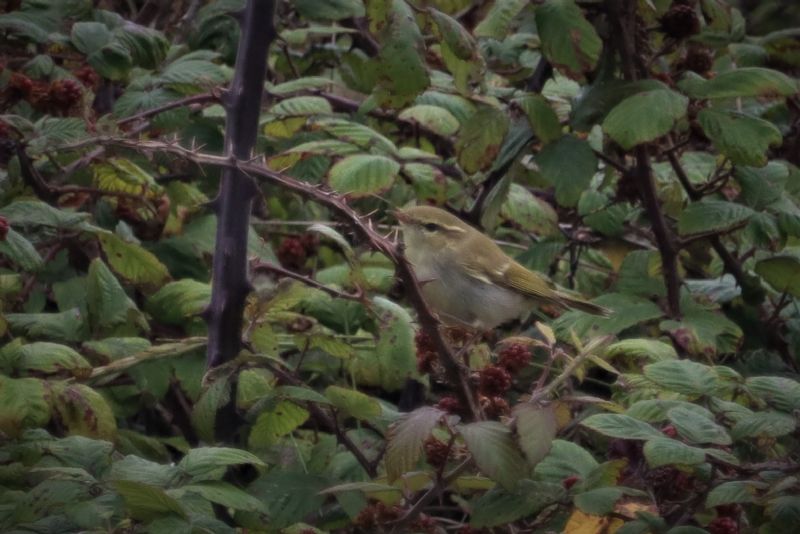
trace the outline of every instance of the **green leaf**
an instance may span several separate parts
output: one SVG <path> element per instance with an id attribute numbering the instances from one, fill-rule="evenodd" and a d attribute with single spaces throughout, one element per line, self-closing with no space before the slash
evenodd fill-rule
<path id="1" fill-rule="evenodd" d="M 378 386 L 387 391 L 397 391 L 402 389 L 409 378 L 418 378 L 413 320 L 404 308 L 384 297 L 374 297 L 372 301 L 378 321 L 375 346 L 358 352 L 356 358 L 350 363 L 349 368 L 360 384 Z"/>
<path id="2" fill-rule="evenodd" d="M 115 438 L 117 429 L 115 418 L 110 406 L 102 395 L 88 386 L 81 384 L 68 384 L 64 382 L 60 382 L 53 385 L 54 403 L 54 413 L 70 433 L 88 437 L 112 440 Z"/>
<path id="3" fill-rule="evenodd" d="M 509 119 L 502 110 L 487 105 L 481 107 L 463 124 L 455 145 L 459 164 L 467 174 L 472 174 L 490 167 L 498 154 L 509 127 Z"/>
<path id="4" fill-rule="evenodd" d="M 535 468 L 536 475 L 546 480 L 560 484 L 563 479 L 576 474 L 582 478 L 588 477 L 591 472 L 598 467 L 598 463 L 589 452 L 580 446 L 571 442 L 555 439 L 552 444 L 550 452 Z"/>
<path id="5" fill-rule="evenodd" d="M 705 462 L 705 450 L 689 446 L 675 439 L 664 437 L 650 440 L 646 442 L 643 449 L 644 455 L 650 467 L 655 468 L 666 465 L 695 465 Z"/>
<path id="6" fill-rule="evenodd" d="M 518 226 L 524 230 L 534 232 L 537 236 L 548 237 L 554 237 L 559 235 L 560 231 L 558 227 L 558 215 L 551 205 L 533 194 L 526 188 L 518 184 L 512 183 L 509 189 L 508 195 L 500 210 L 501 217 Z"/>
<path id="7" fill-rule="evenodd" d="M 640 420 L 651 422 L 656 422 L 668 420 L 667 412 L 671 409 L 677 407 L 683 407 L 687 409 L 696 411 L 701 415 L 708 418 L 714 418 L 714 414 L 702 406 L 685 401 L 668 399 L 645 399 L 633 403 L 625 412 L 625 414 Z"/>
<path id="8" fill-rule="evenodd" d="M 566 135 L 544 147 L 536 157 L 535 161 L 543 177 L 555 187 L 556 199 L 560 205 L 570 207 L 576 206 L 581 195 L 588 186 L 597 168 L 597 159 L 590 145 L 584 140 L 579 139 L 571 135 Z"/>
<path id="9" fill-rule="evenodd" d="M 748 97 L 775 97 L 790 96 L 798 92 L 798 85 L 793 79 L 778 71 L 759 67 L 747 67 L 733 69 L 720 74 L 709 80 L 705 80 L 697 84 L 682 85 L 682 89 L 686 91 L 690 97 L 708 99 Z"/>
<path id="10" fill-rule="evenodd" d="M 678 355 L 673 345 L 654 339 L 626 339 L 610 344 L 605 350 L 605 359 L 619 358 L 624 361 L 635 360 L 643 360 L 656 361 L 677 359 Z"/>
<path id="11" fill-rule="evenodd" d="M 338 139 L 358 146 L 368 150 L 376 149 L 385 154 L 392 155 L 397 153 L 397 148 L 393 142 L 373 129 L 365 125 L 338 118 L 325 118 L 314 120 L 313 125 L 328 133 L 330 135 Z"/>
<path id="12" fill-rule="evenodd" d="M 393 160 L 383 156 L 362 154 L 356 154 L 341 159 L 330 168 L 328 178 L 331 187 L 339 193 L 356 198 L 378 194 L 388 189 L 393 183 L 400 169 L 400 164 Z"/>
<path id="13" fill-rule="evenodd" d="M 5 317 L 12 331 L 33 338 L 43 338 L 55 341 L 72 342 L 82 341 L 88 333 L 87 324 L 80 309 L 74 308 L 58 313 L 6 313 Z"/>
<path id="14" fill-rule="evenodd" d="M 717 445 L 730 445 L 732 441 L 725 428 L 721 426 L 712 420 L 701 415 L 695 410 L 689 410 L 683 407 L 677 407 L 669 410 L 668 415 L 670 422 L 674 425 L 680 436 L 691 442 L 700 444 L 707 443 L 711 443 Z"/>
<path id="15" fill-rule="evenodd" d="M 121 460 L 115 461 L 112 465 L 108 479 L 113 481 L 120 480 L 127 480 L 164 488 L 175 481 L 180 475 L 180 470 L 176 467 L 159 464 L 145 459 L 135 455 L 129 455 Z"/>
<path id="16" fill-rule="evenodd" d="M 746 381 L 746 387 L 752 394 L 774 406 L 780 410 L 790 413 L 795 410 L 800 409 L 800 383 L 794 380 L 788 378 L 773 376 L 760 376 L 756 377 L 749 377 Z"/>
<path id="17" fill-rule="evenodd" d="M 115 272 L 132 283 L 138 285 L 159 286 L 169 278 L 169 273 L 166 267 L 159 261 L 157 257 L 137 244 L 128 242 L 113 234 L 100 234 L 98 237 L 103 251 L 107 258 L 109 264 Z"/>
<path id="18" fill-rule="evenodd" d="M 659 307 L 650 300 L 632 295 L 620 293 L 609 293 L 592 300 L 592 302 L 612 310 L 613 314 L 607 318 L 601 318 L 575 310 L 568 311 L 553 322 L 553 327 L 559 337 L 568 339 L 571 331 L 580 337 L 588 335 L 617 334 L 635 325 L 661 317 L 663 313 Z"/>
<path id="19" fill-rule="evenodd" d="M 602 126 L 604 131 L 622 147 L 628 150 L 640 144 L 652 141 L 670 132 L 679 120 L 687 114 L 688 99 L 684 96 L 666 88 L 645 91 L 626 98 L 612 109 L 603 122 Z"/>
<path id="20" fill-rule="evenodd" d="M 38 271 L 43 265 L 43 261 L 33 244 L 22 235 L 14 230 L 10 227 L 4 240 L 0 240 L 0 255 L 4 256 L 13 262 L 25 271 Z"/>
<path id="21" fill-rule="evenodd" d="M 270 113 L 281 117 L 314 115 L 323 114 L 332 114 L 333 110 L 330 103 L 325 98 L 317 96 L 297 96 L 282 100 L 270 108 Z"/>
<path id="22" fill-rule="evenodd" d="M 193 405 L 191 417 L 193 427 L 197 430 L 198 436 L 206 442 L 214 442 L 215 438 L 216 418 L 218 409 L 230 401 L 230 383 L 227 377 L 221 377 L 211 384 L 203 393 L 197 402 Z"/>
<path id="23" fill-rule="evenodd" d="M 751 481 L 729 481 L 718 485 L 709 492 L 706 499 L 706 507 L 711 508 L 736 503 L 748 503 L 755 502 L 757 492 L 762 489 L 758 483 Z"/>
<path id="24" fill-rule="evenodd" d="M 767 157 L 766 153 L 769 147 L 780 145 L 782 141 L 782 136 L 780 130 L 770 122 L 741 113 L 726 111 L 720 111 L 707 108 L 700 111 L 698 120 L 706 136 L 712 140 L 716 149 L 731 160 L 734 165 L 749 165 L 761 167 L 767 164 Z"/>
<path id="25" fill-rule="evenodd" d="M 432 431 L 446 413 L 434 407 L 424 406 L 405 415 L 391 426 L 387 438 L 387 444 L 385 456 L 385 464 L 388 480 L 393 482 L 403 475 L 415 469 L 422 454 L 424 441 L 429 437 Z"/>
<path id="26" fill-rule="evenodd" d="M 194 481 L 209 480 L 209 475 L 214 479 L 219 469 L 233 465 L 250 464 L 261 467 L 266 466 L 258 457 L 247 451 L 223 447 L 201 447 L 191 449 L 178 464 Z"/>
<path id="27" fill-rule="evenodd" d="M 49 342 L 33 342 L 20 347 L 13 353 L 14 366 L 17 372 L 53 374 L 67 372 L 73 376 L 84 377 L 89 375 L 92 367 L 86 359 L 73 349 L 67 346 Z"/>
<path id="28" fill-rule="evenodd" d="M 615 438 L 628 439 L 636 439 L 645 440 L 664 437 L 662 433 L 651 425 L 623 414 L 595 414 L 583 420 L 581 424 L 606 436 Z"/>
<path id="29" fill-rule="evenodd" d="M 278 439 L 292 432 L 306 421 L 310 414 L 306 409 L 290 401 L 281 401 L 273 408 L 261 413 L 250 431 L 248 442 L 250 448 L 258 449 L 265 448 L 276 443 Z"/>
<path id="30" fill-rule="evenodd" d="M 735 424 L 731 430 L 731 435 L 734 440 L 738 440 L 744 438 L 769 437 L 774 438 L 783 436 L 794 432 L 796 425 L 795 419 L 792 415 L 780 412 L 770 411 L 762 411 L 741 417 Z"/>
<path id="31" fill-rule="evenodd" d="M 458 430 L 479 469 L 488 476 L 503 486 L 506 490 L 513 491 L 519 481 L 527 476 L 529 470 L 522 455 L 515 443 L 510 429 L 501 423 L 492 421 L 483 421 L 458 426 Z"/>
<path id="32" fill-rule="evenodd" d="M 71 40 L 73 45 L 81 52 L 88 55 L 100 49 L 111 41 L 112 35 L 106 25 L 98 22 L 77 22 L 72 26 L 71 35 Z"/>
<path id="33" fill-rule="evenodd" d="M 210 301 L 211 291 L 210 285 L 190 279 L 185 279 L 174 282 L 169 282 L 147 300 L 146 309 L 157 321 L 167 324 L 179 325 L 185 323 L 202 312 Z"/>
<path id="34" fill-rule="evenodd" d="M 679 218 L 678 225 L 678 230 L 681 235 L 688 235 L 721 232 L 737 227 L 747 222 L 753 214 L 753 210 L 741 204 L 718 200 L 705 200 L 700 202 L 694 202 L 684 209 Z"/>
<path id="35" fill-rule="evenodd" d="M 573 0 L 546 0 L 543 4 L 539 5 L 535 12 L 536 23 L 541 41 L 542 51 L 551 64 L 573 79 L 582 80 L 585 73 L 593 71 L 599 59 L 602 48 L 602 42 L 593 25 L 584 18 L 583 13 Z"/>
<path id="36" fill-rule="evenodd" d="M 439 32 L 447 46 L 453 53 L 456 57 L 462 60 L 469 60 L 473 58 L 476 52 L 476 44 L 474 39 L 470 33 L 454 18 L 436 9 L 429 8 L 429 13 L 438 28 Z"/>
<path id="37" fill-rule="evenodd" d="M 512 23 L 519 13 L 529 3 L 524 0 L 498 0 L 492 3 L 491 8 L 483 20 L 474 28 L 473 32 L 476 37 L 489 37 L 501 40 L 506 36 L 510 29 Z"/>
<path id="38" fill-rule="evenodd" d="M 524 111 L 533 130 L 537 137 L 545 144 L 552 142 L 561 137 L 562 133 L 562 128 L 557 115 L 546 99 L 540 95 L 532 94 L 512 101 Z"/>
<path id="39" fill-rule="evenodd" d="M 167 490 L 168 494 L 179 497 L 186 493 L 194 493 L 199 495 L 206 500 L 236 510 L 241 510 L 255 512 L 266 513 L 266 504 L 261 500 L 226 482 L 218 481 L 209 481 L 201 483 L 192 483 L 173 490 Z"/>
<path id="40" fill-rule="evenodd" d="M 794 256 L 788 255 L 776 256 L 760 260 L 756 263 L 755 270 L 774 289 L 780 293 L 787 293 L 792 296 L 800 298 L 800 260 Z"/>
<path id="41" fill-rule="evenodd" d="M 71 212 L 55 208 L 41 201 L 21 200 L 12 203 L 0 209 L 0 216 L 5 217 L 12 226 L 45 226 L 65 230 L 87 229 L 87 223 L 91 216 L 87 213 Z"/>
<path id="42" fill-rule="evenodd" d="M 357 419 L 368 420 L 381 415 L 382 411 L 380 403 L 374 398 L 358 391 L 333 385 L 327 387 L 324 394 L 333 404 L 346 415 Z"/>
<path id="43" fill-rule="evenodd" d="M 666 360 L 647 365 L 643 368 L 644 376 L 665 389 L 688 395 L 700 396 L 713 394 L 717 387 L 718 376 L 711 367 L 688 360 Z"/>
<path id="44" fill-rule="evenodd" d="M 456 133 L 460 126 L 459 122 L 447 109 L 432 105 L 421 104 L 409 107 L 403 110 L 398 116 L 399 119 L 413 124 L 417 124 L 441 136 L 450 136 Z"/>
<path id="45" fill-rule="evenodd" d="M 128 511 L 133 518 L 143 521 L 149 521 L 162 515 L 175 514 L 181 517 L 186 517 L 186 512 L 180 503 L 160 488 L 139 482 L 124 480 L 117 480 L 111 484 L 125 501 Z"/>
<path id="46" fill-rule="evenodd" d="M 602 487 L 575 495 L 574 500 L 576 507 L 585 513 L 595 515 L 604 515 L 610 513 L 614 508 L 616 503 L 623 495 L 623 489 L 614 487 Z"/>
<path id="47" fill-rule="evenodd" d="M 145 198 L 155 198 L 163 194 L 163 189 L 149 173 L 131 161 L 123 158 L 109 158 L 102 163 L 92 165 L 93 181 L 98 188 L 104 191 L 118 192 L 139 195 Z"/>
<path id="48" fill-rule="evenodd" d="M 528 403 L 521 403 L 516 405 L 512 411 L 515 423 L 517 441 L 530 466 L 534 466 L 547 456 L 557 433 L 557 424 L 553 405 L 539 406 Z"/>
<path id="49" fill-rule="evenodd" d="M 428 70 L 422 54 L 424 50 L 424 40 L 420 29 L 415 20 L 414 13 L 405 1 L 397 0 L 390 3 L 387 24 L 381 33 L 382 39 L 381 47 L 377 60 L 376 68 L 378 75 L 378 82 L 374 94 L 379 102 L 394 107 L 401 107 L 413 101 L 415 97 L 427 88 L 430 82 Z"/>
<path id="50" fill-rule="evenodd" d="M 354 17 L 363 17 L 365 13 L 363 2 L 359 0 L 294 0 L 293 7 L 304 17 L 313 20 L 324 20 L 337 21 L 343 19 Z"/>
<path id="51" fill-rule="evenodd" d="M 129 324 L 143 329 L 147 329 L 147 324 L 135 304 L 128 296 L 116 278 L 100 259 L 96 257 L 90 265 L 87 278 L 86 295 L 90 321 L 96 332 L 105 331 L 113 326 Z"/>
<path id="52" fill-rule="evenodd" d="M 22 378 L 16 379 L 0 375 L 0 404 L 3 408 L 0 412 L 0 432 L 13 438 L 18 437 L 25 428 L 44 427 L 50 419 L 51 408 L 47 399 L 44 384 L 41 380 L 33 378 Z"/>
<path id="53" fill-rule="evenodd" d="M 566 492 L 560 484 L 527 480 L 521 480 L 515 493 L 510 493 L 501 488 L 496 487 L 488 491 L 470 503 L 470 525 L 474 528 L 489 528 L 511 523 L 525 517 L 533 516 L 548 506 L 561 500 Z"/>

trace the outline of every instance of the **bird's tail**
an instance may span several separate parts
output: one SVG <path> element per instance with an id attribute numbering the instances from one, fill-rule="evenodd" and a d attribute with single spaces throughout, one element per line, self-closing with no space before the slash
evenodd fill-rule
<path id="1" fill-rule="evenodd" d="M 606 317 L 610 317 L 613 312 L 608 308 L 598 305 L 577 297 L 575 297 L 561 293 L 559 297 L 564 306 L 591 314 Z"/>

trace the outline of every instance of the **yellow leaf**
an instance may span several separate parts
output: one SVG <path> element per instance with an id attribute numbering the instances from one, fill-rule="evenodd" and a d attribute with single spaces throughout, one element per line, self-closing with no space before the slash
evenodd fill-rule
<path id="1" fill-rule="evenodd" d="M 587 514 L 578 509 L 575 509 L 568 521 L 563 531 L 564 534 L 613 534 L 625 523 L 621 519 Z"/>

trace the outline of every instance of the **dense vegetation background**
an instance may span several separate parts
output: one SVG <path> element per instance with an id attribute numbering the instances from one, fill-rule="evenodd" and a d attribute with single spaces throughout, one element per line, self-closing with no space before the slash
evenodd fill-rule
<path id="1" fill-rule="evenodd" d="M 495 0 L 304 0 L 255 3 L 250 15 L 275 9 L 275 29 L 259 27 L 270 44 L 254 159 L 230 156 L 250 149 L 235 136 L 223 158 L 227 110 L 237 95 L 224 92 L 233 77 L 243 0 L 174 1 L 5 0 L 0 17 L 0 337 L 0 530 L 7 532 L 360 532 L 785 533 L 799 524 L 800 296 L 800 9 L 795 2 L 707 0 Z M 464 349 L 464 334 L 438 331 L 394 242 L 392 208 L 416 202 L 443 205 L 489 233 L 521 262 L 615 311 L 609 319 L 545 309 Z M 206 373 L 207 336 L 221 333 L 209 312 L 212 255 L 230 253 L 233 242 L 215 240 L 218 184 L 224 169 L 254 191 L 247 252 L 253 288 L 244 304 L 242 352 L 222 355 Z M 247 291 L 245 280 L 228 275 L 226 283 Z M 233 205 L 244 223 L 250 208 Z"/>

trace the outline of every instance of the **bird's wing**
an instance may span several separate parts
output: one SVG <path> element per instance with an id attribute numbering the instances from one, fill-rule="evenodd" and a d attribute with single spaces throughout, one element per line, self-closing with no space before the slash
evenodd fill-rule
<path id="1" fill-rule="evenodd" d="M 511 260 L 506 265 L 495 271 L 496 277 L 493 281 L 498 285 L 515 290 L 522 294 L 531 298 L 556 303 L 560 303 L 560 298 L 553 285 L 548 279 L 541 275 L 531 271 L 515 261 Z"/>

